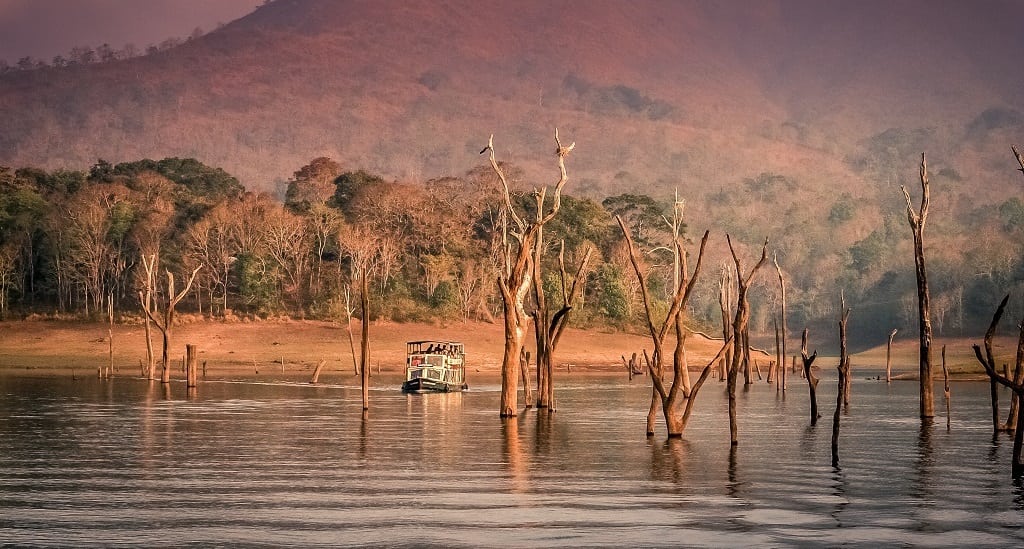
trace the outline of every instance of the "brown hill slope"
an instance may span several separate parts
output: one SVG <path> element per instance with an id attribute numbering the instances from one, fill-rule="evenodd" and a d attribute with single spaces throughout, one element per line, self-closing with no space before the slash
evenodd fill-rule
<path id="1" fill-rule="evenodd" d="M 249 188 L 269 189 L 311 158 L 323 154 L 394 177 L 421 178 L 462 172 L 480 162 L 476 154 L 490 132 L 503 155 L 542 179 L 553 125 L 580 144 L 573 161 L 576 191 L 604 194 L 639 188 L 682 186 L 692 194 L 767 170 L 826 179 L 851 176 L 844 158 L 868 138 L 892 126 L 963 128 L 987 106 L 1019 108 L 1020 76 L 997 68 L 1000 56 L 1022 40 L 1002 23 L 1023 11 L 1019 4 L 992 2 L 979 9 L 960 3 L 837 3 L 768 1 L 738 4 L 703 1 L 547 1 L 503 2 L 456 0 L 395 2 L 307 0 L 277 0 L 218 30 L 166 52 L 114 63 L 14 73 L 0 77 L 0 112 L 6 127 L 0 138 L 0 163 L 85 168 L 99 157 L 116 162 L 144 157 L 193 156 L 237 174 Z M 950 149 L 948 132 L 936 132 L 931 149 Z"/>

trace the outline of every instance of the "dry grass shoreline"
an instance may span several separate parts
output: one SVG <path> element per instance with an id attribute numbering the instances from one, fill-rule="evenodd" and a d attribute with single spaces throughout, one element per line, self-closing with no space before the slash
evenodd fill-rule
<path id="1" fill-rule="evenodd" d="M 172 358 L 180 360 L 186 344 L 198 345 L 200 362 L 205 361 L 213 375 L 247 376 L 257 372 L 282 371 L 297 375 L 312 370 L 320 359 L 326 360 L 326 371 L 353 372 L 353 366 L 346 327 L 331 322 L 286 320 L 237 322 L 186 319 L 172 331 Z M 28 320 L 0 322 L 0 373 L 31 373 L 35 375 L 58 375 L 93 370 L 109 362 L 108 325 L 101 322 Z M 480 322 L 439 324 L 379 322 L 370 325 L 371 369 L 398 373 L 402 367 L 406 341 L 421 339 L 441 339 L 461 341 L 466 344 L 470 371 L 486 375 L 499 373 L 503 344 L 502 325 Z M 649 338 L 633 333 L 571 329 L 566 330 L 555 356 L 557 366 L 581 373 L 623 372 L 621 356 L 651 348 Z M 115 366 L 120 375 L 137 375 L 147 353 L 142 323 L 115 324 L 113 332 Z M 943 343 L 947 344 L 947 365 L 955 378 L 973 378 L 982 373 L 969 346 L 981 338 L 938 341 L 933 349 L 937 376 L 941 376 L 939 352 Z M 903 378 L 913 378 L 917 369 L 917 338 L 896 341 L 893 351 L 893 372 Z M 687 340 L 687 353 L 691 369 L 699 369 L 717 352 L 720 342 L 693 335 Z M 885 345 L 852 356 L 854 371 L 860 366 L 885 367 Z M 1008 337 L 996 339 L 997 360 L 1012 363 L 1016 341 Z M 816 364 L 820 368 L 831 368 L 831 357 L 820 357 Z M 160 353 L 160 334 L 154 329 L 154 352 Z M 757 357 L 763 370 L 770 358 L 761 354 Z M 358 322 L 352 327 L 358 347 Z"/>

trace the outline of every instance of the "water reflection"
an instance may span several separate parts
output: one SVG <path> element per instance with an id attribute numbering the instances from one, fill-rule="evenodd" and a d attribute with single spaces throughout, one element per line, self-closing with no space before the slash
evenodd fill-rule
<path id="1" fill-rule="evenodd" d="M 788 409 L 766 383 L 751 386 L 740 407 L 741 445 L 730 446 L 724 389 L 704 392 L 682 440 L 644 437 L 650 387 L 617 382 L 575 382 L 559 388 L 559 413 L 532 412 L 501 420 L 496 416 L 497 389 L 484 389 L 463 394 L 406 396 L 383 386 L 374 390 L 371 411 L 362 411 L 359 386 L 320 386 L 260 380 L 259 384 L 204 382 L 196 398 L 170 400 L 169 386 L 147 381 L 0 379 L 0 539 L 14 546 L 159 546 L 171 539 L 180 545 L 307 547 L 312 546 L 448 546 L 483 547 L 648 546 L 954 545 L 1021 546 L 1024 542 L 1024 488 L 1009 482 L 1007 445 L 991 440 L 986 388 L 963 387 L 957 430 L 936 432 L 920 424 L 914 385 L 857 384 L 858 407 L 843 421 L 843 467 L 829 468 L 829 432 L 808 427 L 805 398 L 790 398 Z"/>

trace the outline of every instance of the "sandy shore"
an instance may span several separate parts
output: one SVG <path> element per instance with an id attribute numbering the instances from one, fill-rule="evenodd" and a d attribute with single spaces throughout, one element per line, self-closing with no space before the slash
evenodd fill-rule
<path id="1" fill-rule="evenodd" d="M 180 361 L 187 343 L 198 345 L 200 362 L 206 361 L 209 374 L 235 376 L 274 371 L 296 374 L 312 370 L 321 359 L 326 361 L 326 372 L 353 372 L 353 363 L 346 326 L 316 321 L 267 321 L 249 322 L 185 321 L 172 330 L 171 356 Z M 0 321 L 0 371 L 55 375 L 95 369 L 109 362 L 110 344 L 107 324 L 63 321 Z M 373 323 L 370 328 L 371 369 L 397 373 L 403 366 L 406 341 L 429 339 L 456 340 L 466 344 L 469 371 L 491 374 L 499 373 L 504 341 L 502 325 L 483 323 L 453 323 L 446 326 L 406 323 Z M 621 356 L 652 349 L 649 338 L 634 334 L 588 330 L 566 329 L 555 356 L 557 367 L 580 372 L 623 372 Z M 113 353 L 115 368 L 120 375 L 139 375 L 140 363 L 146 359 L 145 331 L 141 324 L 116 324 L 113 329 Z M 717 352 L 721 343 L 693 335 L 687 342 L 688 358 L 692 369 L 699 369 Z M 160 334 L 153 328 L 154 351 L 160 353 Z M 359 325 L 354 322 L 353 328 L 358 352 Z M 768 362 L 763 355 L 759 360 L 763 367 Z"/>
<path id="2" fill-rule="evenodd" d="M 312 371 L 320 359 L 325 360 L 325 372 L 354 372 L 346 326 L 320 321 L 279 321 L 231 322 L 195 320 L 185 316 L 172 332 L 171 357 L 180 362 L 186 344 L 197 344 L 201 363 L 205 360 L 209 375 L 235 377 L 273 372 L 300 375 Z M 34 375 L 56 375 L 93 370 L 109 362 L 110 342 L 107 323 L 39 320 L 0 322 L 0 373 L 30 372 Z M 469 371 L 486 375 L 499 374 L 504 339 L 502 325 L 476 322 L 442 325 L 384 322 L 371 324 L 371 369 L 398 373 L 403 365 L 406 341 L 428 339 L 462 341 L 466 346 Z M 608 373 L 624 371 L 621 357 L 653 349 L 648 336 L 614 331 L 566 329 L 555 356 L 557 368 L 580 372 Z M 145 332 L 142 323 L 116 324 L 113 329 L 113 354 L 118 375 L 137 375 L 146 356 Z M 936 375 L 941 378 L 940 348 L 947 344 L 947 364 L 952 375 L 962 378 L 983 374 L 969 345 L 981 342 L 980 337 L 940 340 L 933 348 Z M 896 340 L 893 350 L 893 373 L 905 379 L 917 375 L 917 339 Z M 688 337 L 687 352 L 691 370 L 699 370 L 717 351 L 721 343 L 696 335 Z M 885 344 L 852 357 L 854 372 L 860 366 L 885 367 Z M 996 339 L 997 360 L 1012 364 L 1017 339 L 1006 337 Z M 815 364 L 819 369 L 834 368 L 834 357 L 819 357 Z M 153 328 L 154 351 L 160 354 L 160 334 Z M 763 369 L 770 359 L 763 354 L 754 354 Z M 352 325 L 358 349 L 359 322 Z"/>

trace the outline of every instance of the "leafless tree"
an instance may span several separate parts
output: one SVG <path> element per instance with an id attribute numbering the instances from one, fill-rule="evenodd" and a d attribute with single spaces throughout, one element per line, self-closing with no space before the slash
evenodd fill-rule
<path id="1" fill-rule="evenodd" d="M 921 154 L 920 179 L 922 190 L 922 201 L 919 209 L 915 211 L 910 195 L 905 186 L 900 186 L 906 200 L 908 222 L 913 232 L 914 244 L 915 270 L 918 294 L 918 308 L 920 343 L 919 362 L 920 376 L 920 418 L 925 419 L 934 417 L 934 391 L 931 367 L 931 353 L 932 331 L 930 312 L 930 296 L 925 265 L 923 231 L 926 223 L 930 201 L 930 189 L 925 155 Z"/>
<path id="2" fill-rule="evenodd" d="M 561 144 L 556 129 L 555 136 L 557 162 L 560 176 L 554 188 L 553 202 L 550 210 L 545 211 L 546 187 L 533 191 L 538 195 L 536 217 L 531 221 L 521 216 L 514 207 L 507 178 L 503 170 L 496 160 L 492 135 L 483 151 L 489 153 L 489 161 L 502 186 L 506 222 L 503 241 L 504 245 L 502 271 L 497 279 L 504 310 L 505 343 L 502 364 L 502 386 L 500 413 L 501 417 L 513 417 L 517 414 L 518 382 L 521 353 L 529 320 L 524 303 L 533 282 L 532 260 L 538 231 L 557 214 L 561 203 L 561 191 L 568 179 L 564 163 L 564 159 L 574 147 L 575 143 L 566 147 Z"/>
<path id="3" fill-rule="evenodd" d="M 199 265 L 190 275 L 183 289 L 179 292 L 175 292 L 175 279 L 170 270 L 166 270 L 167 282 L 166 294 L 162 312 L 157 304 L 148 299 L 143 291 L 139 291 L 139 299 L 144 311 L 149 319 L 155 324 L 162 335 L 162 354 L 161 358 L 162 370 L 161 383 L 169 383 L 170 377 L 169 353 L 171 344 L 171 333 L 175 316 L 175 309 L 177 305 L 190 289 L 198 272 L 203 266 Z M 143 265 L 147 272 L 147 279 L 154 279 L 153 271 L 155 267 L 156 259 L 154 255 L 147 258 L 143 257 Z"/>

